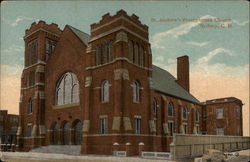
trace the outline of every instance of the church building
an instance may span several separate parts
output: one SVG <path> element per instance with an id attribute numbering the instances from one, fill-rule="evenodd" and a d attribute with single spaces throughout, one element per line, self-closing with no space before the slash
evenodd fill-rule
<path id="1" fill-rule="evenodd" d="M 24 40 L 25 44 L 25 51 L 24 68 L 22 73 L 19 111 L 20 117 L 17 138 L 18 150 L 27 151 L 35 147 L 53 145 L 81 145 L 81 154 L 101 154 L 112 155 L 114 151 L 126 151 L 128 156 L 134 156 L 139 155 L 140 151 L 146 151 L 169 152 L 174 133 L 195 134 L 242 135 L 242 103 L 239 99 L 232 97 L 201 102 L 190 93 L 189 80 L 189 59 L 187 55 L 177 57 L 177 79 L 165 70 L 152 64 L 152 54 L 149 40 L 148 26 L 141 23 L 137 15 L 128 15 L 124 10 L 120 10 L 115 15 L 105 14 L 100 21 L 91 25 L 90 35 L 67 24 L 62 31 L 57 24 L 47 24 L 43 21 L 35 22 L 25 32 Z"/>

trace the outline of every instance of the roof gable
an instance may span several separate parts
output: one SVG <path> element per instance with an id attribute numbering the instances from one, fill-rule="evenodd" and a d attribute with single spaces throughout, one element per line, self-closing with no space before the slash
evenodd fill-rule
<path id="1" fill-rule="evenodd" d="M 87 33 L 83 32 L 80 30 L 73 27 L 69 25 L 67 25 L 73 32 L 82 42 L 83 43 L 87 46 L 90 39 L 90 37 Z"/>
<path id="2" fill-rule="evenodd" d="M 192 103 L 201 104 L 199 100 L 197 99 L 183 88 L 177 83 L 175 77 L 173 76 L 168 72 L 154 65 L 152 65 L 153 72 L 152 75 L 152 83 L 153 81 L 152 88 L 155 90 L 162 93 L 167 94 L 171 96 L 186 100 L 192 102 Z"/>

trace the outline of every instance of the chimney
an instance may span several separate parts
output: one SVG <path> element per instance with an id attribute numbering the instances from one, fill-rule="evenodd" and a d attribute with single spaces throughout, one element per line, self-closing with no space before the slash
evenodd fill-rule
<path id="1" fill-rule="evenodd" d="M 177 83 L 181 86 L 187 91 L 189 92 L 189 59 L 187 55 L 179 57 L 177 59 Z"/>

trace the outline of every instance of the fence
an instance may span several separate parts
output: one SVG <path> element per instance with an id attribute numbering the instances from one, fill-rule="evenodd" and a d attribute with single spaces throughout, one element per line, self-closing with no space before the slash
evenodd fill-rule
<path id="1" fill-rule="evenodd" d="M 191 134 L 186 135 L 180 134 L 175 134 L 173 138 L 173 142 L 170 146 L 170 151 L 173 159 L 189 158 L 194 157 L 202 156 L 208 149 L 216 149 L 221 151 L 225 151 L 229 152 L 241 150 L 248 149 L 250 148 L 250 137 L 236 136 L 226 136 L 206 135 L 189 135 Z"/>

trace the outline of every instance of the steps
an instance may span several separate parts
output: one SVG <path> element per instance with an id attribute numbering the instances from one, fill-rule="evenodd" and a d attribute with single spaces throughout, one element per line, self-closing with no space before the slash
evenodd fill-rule
<path id="1" fill-rule="evenodd" d="M 81 149 L 81 145 L 51 145 L 47 146 L 43 146 L 36 148 L 33 149 L 28 152 L 46 153 L 52 153 L 61 154 L 76 155 L 80 155 Z"/>

